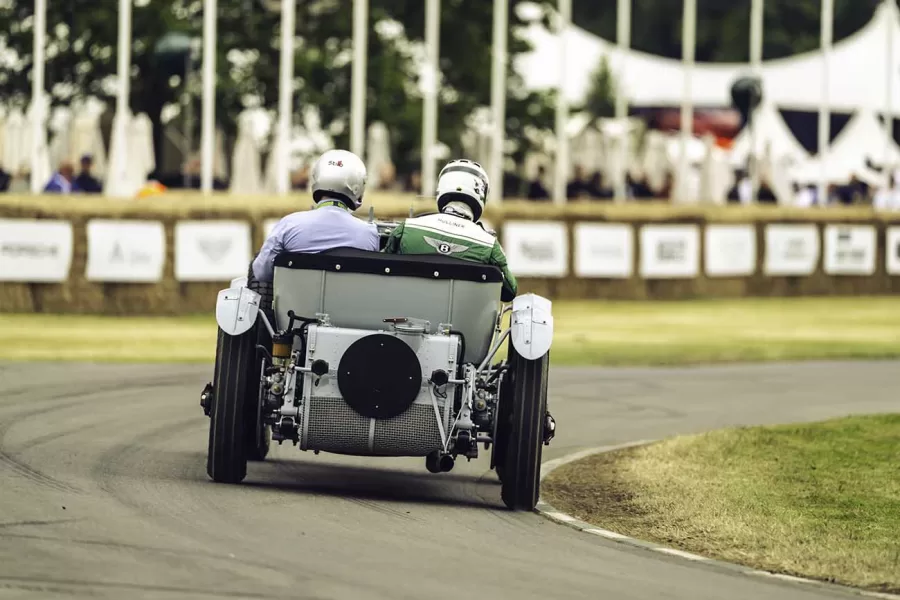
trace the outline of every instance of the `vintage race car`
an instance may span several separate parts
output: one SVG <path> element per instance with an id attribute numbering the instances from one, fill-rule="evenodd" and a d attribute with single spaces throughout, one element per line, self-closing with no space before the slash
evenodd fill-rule
<path id="1" fill-rule="evenodd" d="M 527 293 L 506 304 L 500 304 L 501 274 L 497 268 L 443 256 L 391 255 L 345 248 L 314 254 L 282 254 L 275 259 L 274 280 L 269 291 L 241 277 L 219 293 L 215 312 L 219 328 L 214 379 L 204 390 L 200 401 L 210 419 L 207 473 L 216 482 L 239 483 L 246 477 L 248 460 L 265 460 L 271 441 L 289 441 L 303 450 L 365 456 L 422 456 L 431 473 L 449 472 L 458 457 L 477 458 L 480 445 L 491 452 L 491 466 L 501 479 L 501 498 L 511 510 L 533 510 L 538 500 L 542 446 L 551 440 L 555 426 L 547 411 L 547 389 L 553 325 L 550 300 Z M 497 361 L 498 350 L 506 344 L 507 358 Z M 510 313 L 509 326 L 503 327 L 505 313 Z"/>

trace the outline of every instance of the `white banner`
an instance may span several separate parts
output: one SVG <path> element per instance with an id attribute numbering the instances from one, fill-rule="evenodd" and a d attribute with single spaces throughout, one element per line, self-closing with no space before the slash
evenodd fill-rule
<path id="1" fill-rule="evenodd" d="M 817 225 L 812 224 L 771 224 L 766 226 L 765 235 L 765 257 L 764 274 L 772 276 L 790 276 L 811 275 L 815 270 L 820 256 L 820 242 Z"/>
<path id="2" fill-rule="evenodd" d="M 175 276 L 178 281 L 229 281 L 234 278 L 246 275 L 252 255 L 251 246 L 251 233 L 249 223 L 241 221 L 184 221 L 175 224 Z"/>
<path id="3" fill-rule="evenodd" d="M 91 281 L 130 282 L 157 282 L 162 279 L 166 253 L 166 237 L 163 223 L 151 221 L 124 221 L 95 219 L 87 223 L 87 237 L 88 247 L 86 273 L 86 278 Z"/>
<path id="4" fill-rule="evenodd" d="M 68 279 L 73 253 L 73 229 L 70 222 L 58 220 L 19 219 L 0 219 L 0 281 L 34 282 L 47 283 L 62 282 Z"/>
<path id="5" fill-rule="evenodd" d="M 749 276 L 755 272 L 757 261 L 756 231 L 754 226 L 749 224 L 731 225 L 712 224 L 706 226 L 704 238 L 704 250 L 705 274 L 710 277 L 726 277 Z"/>
<path id="6" fill-rule="evenodd" d="M 824 269 L 827 274 L 840 275 L 871 275 L 875 273 L 876 242 L 876 230 L 874 226 L 826 225 L 824 233 Z"/>
<path id="7" fill-rule="evenodd" d="M 565 277 L 568 272 L 568 238 L 565 224 L 556 222 L 520 221 L 509 221 L 504 224 L 502 233 L 503 237 L 502 245 L 507 256 L 509 267 L 516 276 L 533 277 Z"/>
<path id="8" fill-rule="evenodd" d="M 888 227 L 886 231 L 886 270 L 889 275 L 900 275 L 900 226 Z"/>
<path id="9" fill-rule="evenodd" d="M 630 278 L 633 272 L 634 242 L 633 226 L 627 224 L 577 223 L 574 229 L 575 260 L 574 265 L 575 274 L 580 277 L 607 278 Z"/>
<path id="10" fill-rule="evenodd" d="M 687 224 L 683 225 L 646 225 L 641 228 L 640 235 L 641 252 L 640 257 L 640 275 L 645 278 L 691 278 L 699 275 L 699 229 L 697 225 Z"/>

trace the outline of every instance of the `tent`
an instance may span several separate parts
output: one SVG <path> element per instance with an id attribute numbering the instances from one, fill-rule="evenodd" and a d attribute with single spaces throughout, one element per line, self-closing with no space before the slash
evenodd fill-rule
<path id="1" fill-rule="evenodd" d="M 828 100 L 834 112 L 853 112 L 862 108 L 885 110 L 887 94 L 887 72 L 900 73 L 900 16 L 894 0 L 885 0 L 868 24 L 857 32 L 832 47 Z M 606 55 L 615 79 L 633 106 L 679 106 L 682 100 L 685 75 L 681 61 L 630 50 L 621 52 L 615 45 L 573 25 L 564 32 L 568 45 L 569 62 L 564 74 L 564 92 L 571 102 L 579 102 L 585 97 L 590 81 L 589 75 L 598 65 L 601 58 Z M 818 50 L 782 59 L 763 62 L 762 75 L 765 99 L 780 108 L 807 111 L 819 111 L 823 88 L 822 52 Z M 538 24 L 523 28 L 523 36 L 534 48 L 517 60 L 516 67 L 529 89 L 543 89 L 557 86 L 559 79 L 557 64 L 560 37 Z M 749 65 L 730 63 L 715 64 L 697 63 L 691 74 L 693 104 L 701 106 L 730 106 L 730 87 L 736 78 L 748 72 Z M 900 99 L 900 75 L 893 78 L 892 97 Z M 888 35 L 894 35 L 893 56 L 887 57 Z"/>

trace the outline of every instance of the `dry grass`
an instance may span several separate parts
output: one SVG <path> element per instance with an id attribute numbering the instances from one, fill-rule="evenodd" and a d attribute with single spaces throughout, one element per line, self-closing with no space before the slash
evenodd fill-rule
<path id="1" fill-rule="evenodd" d="M 900 298 L 799 298 L 661 302 L 582 302 L 558 301 L 554 303 L 555 332 L 552 356 L 554 364 L 587 365 L 673 365 L 703 363 L 838 358 L 879 358 L 900 357 Z M 215 323 L 212 315 L 179 317 L 110 317 L 75 315 L 44 315 L 0 314 L 0 360 L 54 360 L 211 362 L 215 347 Z"/>
<path id="2" fill-rule="evenodd" d="M 692 436 L 578 461 L 553 473 L 544 484 L 543 496 L 557 508 L 617 532 L 752 567 L 884 591 L 900 592 L 900 414 L 840 419 L 817 424 L 732 429 Z"/>
<path id="3" fill-rule="evenodd" d="M 830 207 L 826 210 L 783 207 L 766 205 L 744 206 L 674 205 L 662 202 L 636 202 L 621 204 L 578 201 L 559 206 L 548 203 L 506 199 L 502 204 L 492 202 L 488 204 L 486 215 L 489 219 L 508 215 L 523 218 L 539 218 L 562 217 L 636 221 L 677 220 L 706 220 L 716 222 L 785 221 L 900 222 L 900 215 L 876 212 L 869 207 Z M 309 194 L 298 192 L 282 197 L 265 195 L 246 196 L 217 193 L 207 196 L 197 192 L 173 192 L 164 195 L 136 200 L 111 200 L 102 196 L 72 197 L 48 196 L 0 196 L 0 216 L 38 213 L 42 216 L 69 215 L 94 215 L 104 217 L 140 217 L 145 218 L 253 215 L 281 215 L 310 205 Z M 366 196 L 366 206 L 373 206 L 379 216 L 404 217 L 412 205 L 417 211 L 433 209 L 433 201 L 413 194 L 399 193 L 369 192 Z"/>

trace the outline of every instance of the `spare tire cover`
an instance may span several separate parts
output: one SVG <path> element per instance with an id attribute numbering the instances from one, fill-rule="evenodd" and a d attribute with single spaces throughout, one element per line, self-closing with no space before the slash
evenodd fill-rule
<path id="1" fill-rule="evenodd" d="M 406 343 L 396 337 L 385 334 L 374 334 L 356 340 L 347 349 L 341 358 L 338 368 L 338 386 L 345 402 L 359 414 L 367 418 L 387 419 L 400 415 L 408 409 L 419 394 L 422 382 L 422 371 L 417 355 Z"/>

